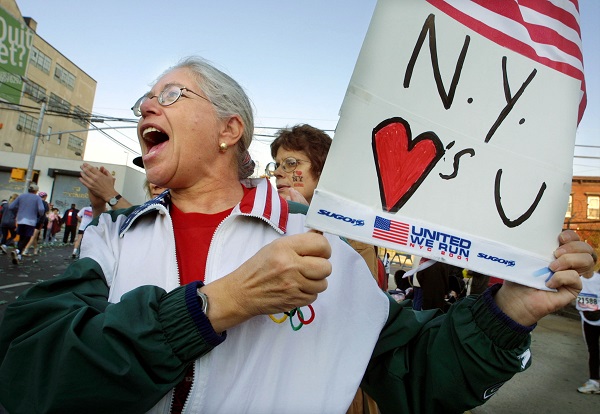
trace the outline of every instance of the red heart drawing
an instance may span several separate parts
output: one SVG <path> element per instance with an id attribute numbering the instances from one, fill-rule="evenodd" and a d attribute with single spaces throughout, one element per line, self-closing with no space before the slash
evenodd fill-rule
<path id="1" fill-rule="evenodd" d="M 395 213 L 406 203 L 445 153 L 442 143 L 435 133 L 430 131 L 422 133 L 413 140 L 408 122 L 400 117 L 395 117 L 383 121 L 373 129 L 372 146 L 379 182 L 381 200 L 383 210 Z"/>

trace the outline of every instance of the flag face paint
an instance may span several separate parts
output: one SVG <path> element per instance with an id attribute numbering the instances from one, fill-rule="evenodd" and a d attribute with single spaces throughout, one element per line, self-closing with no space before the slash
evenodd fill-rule
<path id="1" fill-rule="evenodd" d="M 543 289 L 566 210 L 570 190 L 575 133 L 585 102 L 577 5 L 573 1 L 451 0 L 379 0 L 343 102 L 334 140 L 307 217 L 309 226 L 361 241 L 446 262 Z M 348 217 L 365 224 L 359 227 L 333 217 Z"/>

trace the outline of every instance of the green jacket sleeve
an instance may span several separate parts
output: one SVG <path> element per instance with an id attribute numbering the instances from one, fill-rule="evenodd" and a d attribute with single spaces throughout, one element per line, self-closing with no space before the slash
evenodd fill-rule
<path id="1" fill-rule="evenodd" d="M 470 296 L 453 305 L 446 315 L 434 310 L 417 312 L 412 310 L 409 302 L 398 304 L 390 298 L 390 317 L 380 336 L 362 383 L 363 389 L 376 400 L 382 413 L 461 413 L 482 404 L 516 373 L 525 370 L 530 364 L 530 332 L 533 327 L 524 327 L 509 319 L 495 304 L 493 297 L 496 289 L 490 289 L 480 296 Z"/>
<path id="2" fill-rule="evenodd" d="M 0 401 L 11 414 L 26 413 L 76 412 L 97 413 L 141 413 L 147 411 L 178 383 L 189 363 L 209 351 L 224 339 L 212 331 L 210 324 L 200 309 L 196 296 L 196 283 L 182 286 L 168 293 L 155 286 L 143 286 L 124 295 L 119 303 L 108 304 L 108 288 L 99 265 L 91 259 L 81 259 L 70 266 L 63 276 L 38 284 L 23 294 L 7 308 L 0 330 Z"/>

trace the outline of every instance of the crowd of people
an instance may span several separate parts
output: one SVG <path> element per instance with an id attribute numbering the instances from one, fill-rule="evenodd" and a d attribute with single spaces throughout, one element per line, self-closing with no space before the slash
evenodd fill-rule
<path id="1" fill-rule="evenodd" d="M 485 289 L 481 294 L 462 297 L 444 312 L 437 309 L 415 310 L 407 300 L 399 303 L 386 294 L 370 258 L 376 257 L 374 245 L 352 246 L 353 242 L 305 228 L 305 217 L 327 153 L 322 144 L 295 140 L 302 130 L 316 133 L 308 125 L 281 131 L 271 147 L 274 162 L 270 169 L 277 185 L 265 179 L 248 179 L 254 168 L 248 150 L 254 129 L 251 103 L 239 83 L 201 58 L 189 58 L 166 70 L 132 108 L 139 121 L 137 130 L 148 182 L 167 189 L 142 206 L 114 209 L 123 199 L 101 169 L 83 164 L 80 179 L 88 187 L 94 220 L 85 230 L 77 260 L 61 276 L 35 285 L 7 307 L 0 331 L 0 401 L 12 414 L 36 412 L 150 412 L 345 413 L 364 395 L 374 400 L 380 413 L 460 413 L 484 403 L 506 381 L 529 366 L 530 334 L 539 319 L 575 300 L 582 288 L 581 275 L 590 278 L 596 259 L 592 248 L 571 231 L 561 232 L 547 287 L 556 291 L 543 291 L 508 282 Z M 17 209 L 18 234 L 32 234 L 44 206 L 36 195 L 37 214 L 22 232 Z"/>
<path id="2" fill-rule="evenodd" d="M 57 235 L 64 227 L 63 244 L 74 244 L 73 258 L 77 256 L 79 243 L 84 229 L 92 221 L 91 207 L 85 207 L 79 210 L 75 203 L 61 215 L 60 210 L 46 200 L 48 196 L 47 192 L 39 191 L 38 184 L 32 183 L 28 188 L 28 192 L 21 195 L 14 194 L 7 200 L 3 200 L 0 206 L 2 237 L 0 244 L 1 253 L 9 256 L 14 264 L 18 265 L 22 263 L 24 257 L 38 255 L 41 245 L 53 245 L 58 242 Z M 75 238 L 77 232 L 79 236 Z"/>

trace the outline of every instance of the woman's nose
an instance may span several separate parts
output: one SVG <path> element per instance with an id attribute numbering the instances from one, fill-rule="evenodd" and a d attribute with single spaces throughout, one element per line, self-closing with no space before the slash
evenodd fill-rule
<path id="1" fill-rule="evenodd" d="M 160 110 L 161 106 L 158 102 L 158 98 L 157 96 L 153 96 L 144 100 L 140 106 L 140 111 L 142 115 L 142 117 L 144 117 L 149 113 L 156 113 Z"/>

